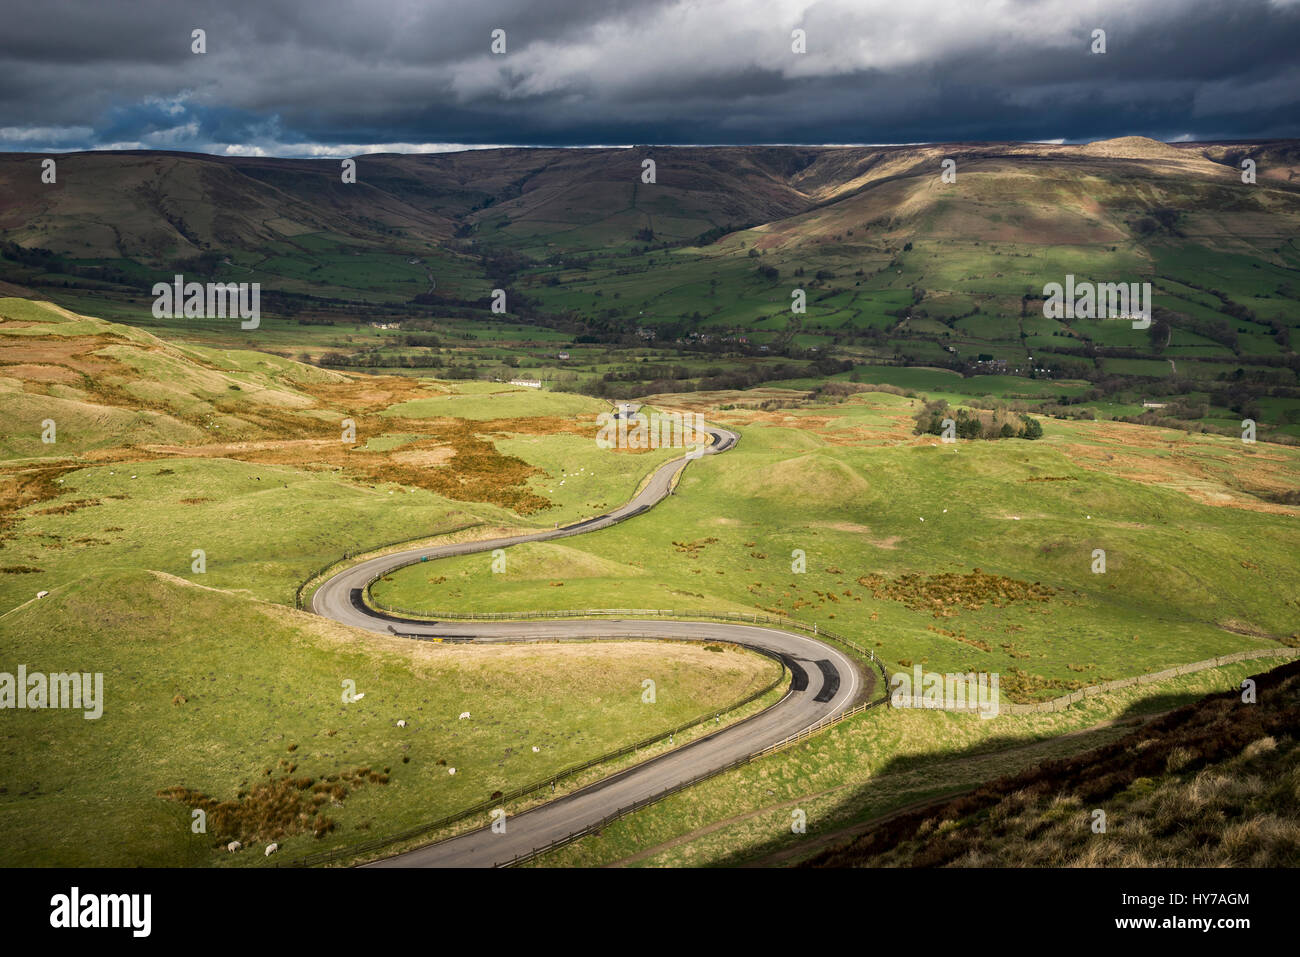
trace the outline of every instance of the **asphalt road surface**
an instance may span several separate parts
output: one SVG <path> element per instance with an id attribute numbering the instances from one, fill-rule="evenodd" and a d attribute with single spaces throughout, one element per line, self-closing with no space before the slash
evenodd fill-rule
<path id="1" fill-rule="evenodd" d="M 564 838 L 629 805 L 759 751 L 846 709 L 870 689 L 870 680 L 846 654 L 810 636 L 761 626 L 668 620 L 587 620 L 428 622 L 382 614 L 366 607 L 360 596 L 373 579 L 412 561 L 484 552 L 528 542 L 560 538 L 603 528 L 645 512 L 668 495 L 675 473 L 695 458 L 723 453 L 736 445 L 737 434 L 711 426 L 712 445 L 662 465 L 633 499 L 609 513 L 568 526 L 506 538 L 406 550 L 361 562 L 329 578 L 313 595 L 312 611 L 352 626 L 383 633 L 468 638 L 478 642 L 621 637 L 714 640 L 747 646 L 782 658 L 793 673 L 790 689 L 781 701 L 757 715 L 507 820 L 504 834 L 487 827 L 379 861 L 369 866 L 406 867 L 463 867 L 499 865 Z"/>

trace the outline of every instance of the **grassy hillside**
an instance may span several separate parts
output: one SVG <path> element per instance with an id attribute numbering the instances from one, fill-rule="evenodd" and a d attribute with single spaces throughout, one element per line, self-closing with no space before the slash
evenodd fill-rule
<path id="1" fill-rule="evenodd" d="M 1258 703 L 1243 703 L 1241 691 L 1225 691 L 1179 709 L 1102 748 L 1069 759 L 1049 761 L 1016 776 L 995 780 L 967 795 L 936 807 L 897 816 L 845 845 L 811 858 L 808 866 L 948 866 L 1295 867 L 1300 861 L 1297 796 L 1300 762 L 1294 735 L 1300 715 L 1300 662 L 1255 675 Z M 1092 827 L 1096 810 L 1105 811 L 1105 832 L 1097 833 Z"/>
<path id="2" fill-rule="evenodd" d="M 1300 455 L 1288 447 L 1249 447 L 1227 439 L 1108 424 L 1048 423 L 1043 440 L 962 440 L 951 446 L 910 431 L 918 401 L 886 393 L 863 393 L 843 401 L 768 412 L 723 408 L 706 412 L 711 420 L 740 427 L 742 440 L 726 457 L 704 459 L 688 468 L 674 497 L 649 516 L 557 545 L 525 545 L 512 550 L 506 574 L 491 574 L 485 562 L 471 557 L 404 569 L 375 584 L 372 595 L 384 605 L 439 614 L 467 609 L 513 611 L 618 607 L 787 614 L 869 642 L 895 668 L 1000 673 L 1002 693 L 1017 701 L 1054 697 L 1074 688 L 1235 651 L 1297 644 L 1296 508 L 1269 497 L 1300 482 Z M 1105 573 L 1093 572 L 1095 549 L 1105 551 Z M 804 553 L 806 572 L 793 571 L 796 549 Z"/>
<path id="3" fill-rule="evenodd" d="M 2 226 L 12 239 L 24 245 L 53 249 L 82 260 L 119 258 L 136 262 L 171 261 L 215 248 L 230 251 L 259 249 L 318 232 L 375 239 L 386 229 L 413 227 L 433 240 L 450 234 L 447 219 L 394 200 L 361 179 L 352 189 L 341 182 L 339 163 L 231 161 L 194 154 L 96 152 L 59 157 L 57 182 L 38 192 L 25 186 L 31 166 L 40 158 L 10 153 L 0 165 L 0 191 L 22 199 L 6 208 Z"/>
<path id="4" fill-rule="evenodd" d="M 478 537 L 588 517 L 626 500 L 671 449 L 605 456 L 595 447 L 596 417 L 610 405 L 594 398 L 510 387 L 340 374 L 257 352 L 171 344 L 141 330 L 19 299 L 0 300 L 0 386 L 11 414 L 0 431 L 0 629 L 6 670 L 103 672 L 108 700 L 98 722 L 67 712 L 12 712 L 9 747 L 0 759 L 7 864 L 151 865 L 261 863 L 262 857 L 221 855 L 217 844 L 280 842 L 290 854 L 350 845 L 429 821 L 737 701 L 773 679 L 775 664 L 745 653 L 654 643 L 477 648 L 441 647 L 370 635 L 287 610 L 299 585 L 324 563 L 397 540 Z M 210 833 L 191 837 L 188 814 L 195 807 L 209 811 Z M 652 714 L 639 700 L 644 677 L 654 677 L 660 694 Z M 345 678 L 367 697 L 347 706 L 339 699 Z M 478 722 L 455 720 L 468 709 Z"/>
<path id="5" fill-rule="evenodd" d="M 36 193 L 21 187 L 38 157 L 0 156 L 0 279 L 87 313 L 104 314 L 183 338 L 302 352 L 317 361 L 386 368 L 452 368 L 469 379 L 514 370 L 621 397 L 717 384 L 724 375 L 770 380 L 777 358 L 805 371 L 818 359 L 890 367 L 939 365 L 982 380 L 1011 375 L 1020 385 L 983 384 L 987 392 L 1025 391 L 1027 381 L 1052 386 L 1032 400 L 1039 412 L 1188 422 L 1216 431 L 1239 432 L 1243 417 L 1258 421 L 1265 436 L 1300 438 L 1300 365 L 1292 340 L 1298 320 L 1300 150 L 1295 143 L 1171 144 L 1130 137 L 1079 146 L 1007 143 L 857 148 L 648 148 L 580 150 L 487 150 L 435 156 L 362 156 L 356 185 L 341 184 L 337 162 L 151 153 L 77 154 L 64 158 L 59 183 Z M 266 327 L 254 336 L 151 317 L 149 288 L 177 272 L 263 284 Z M 1156 318 L 1153 330 L 1134 330 L 1128 321 L 1044 318 L 1041 290 L 1069 274 L 1091 282 L 1151 282 Z M 489 311 L 491 290 L 509 292 L 505 316 Z M 1259 182 L 1242 184 L 1240 161 L 1257 161 Z M 789 310 L 796 287 L 807 294 L 806 314 Z M 656 182 L 641 182 L 645 158 L 656 160 Z M 359 319 L 403 323 L 402 330 L 370 328 Z M 945 160 L 956 163 L 954 183 L 939 178 Z"/>
<path id="6" fill-rule="evenodd" d="M 739 700 L 772 680 L 775 663 L 736 649 L 713 654 L 696 645 L 655 642 L 488 647 L 447 646 L 380 636 L 160 574 L 98 570 L 0 616 L 6 671 L 103 673 L 103 717 L 87 721 L 80 711 L 7 711 L 6 746 L 0 753 L 0 827 L 7 836 L 0 858 L 4 866 L 200 866 L 263 864 L 262 845 L 277 840 L 287 856 L 351 845 L 427 822 Z M 191 809 L 208 807 L 209 832 L 191 834 Z M 657 703 L 642 704 L 642 680 L 656 680 Z M 344 705 L 341 688 L 347 679 L 364 698 Z M 236 838 L 249 849 L 233 856 L 217 846 Z"/>
<path id="7" fill-rule="evenodd" d="M 599 450 L 596 417 L 620 396 L 703 414 L 742 433 L 736 450 L 691 464 L 673 496 L 651 514 L 581 538 L 512 549 L 503 575 L 481 556 L 405 568 L 374 585 L 375 600 L 428 613 L 629 607 L 790 615 L 869 643 L 891 668 L 999 673 L 1007 700 L 1027 701 L 1225 653 L 1300 645 L 1296 548 L 1300 451 L 1269 440 L 1300 436 L 1300 368 L 1290 336 L 1300 314 L 1294 145 L 1200 146 L 1125 139 L 1078 148 L 1013 144 L 869 149 L 654 150 L 658 183 L 639 182 L 641 150 L 516 151 L 363 158 L 358 190 L 337 183 L 337 163 L 102 153 L 61 160 L 59 190 L 10 202 L 30 158 L 0 156 L 0 292 L 55 299 L 0 298 L 0 647 L 30 669 L 104 671 L 110 699 L 104 719 L 21 712 L 0 761 L 0 817 L 13 863 L 264 863 L 214 852 L 217 837 L 283 841 L 291 854 L 352 843 L 415 824 L 741 697 L 771 678 L 767 662 L 690 647 L 438 648 L 356 633 L 289 611 L 299 586 L 328 561 L 400 541 L 480 538 L 585 519 L 624 502 L 673 450 Z M 808 803 L 829 831 L 1121 738 L 1120 722 L 1237 681 L 1248 664 L 1084 703 L 1061 714 L 980 722 L 953 715 L 875 712 L 634 816 L 553 858 L 565 863 L 731 863 L 789 854 L 789 802 Z M 177 272 L 265 284 L 262 326 L 151 317 L 149 284 Z M 1154 333 L 1109 320 L 1045 320 L 1037 294 L 1065 276 L 1152 281 L 1158 306 Z M 1042 426 L 1043 438 L 943 442 L 914 428 L 927 401 Z M 1135 796 L 1150 816 L 1209 787 L 1170 778 Z M 634 692 L 652 667 L 674 688 L 672 704 L 648 721 Z M 1244 775 L 1290 746 L 1277 735 L 1232 766 Z M 221 835 L 190 837 L 187 813 L 207 806 Z M 1243 187 L 1235 165 L 1247 153 L 1261 161 L 1261 184 Z M 509 290 L 506 315 L 487 311 L 492 288 Z M 339 701 L 342 680 L 357 679 L 363 702 Z M 937 179 L 941 159 L 957 159 L 957 184 Z M 1260 443 L 1240 441 L 1245 417 L 1260 421 Z M 1150 853 L 1138 834 L 1114 861 Z M 807 292 L 807 313 L 790 312 L 792 288 Z M 508 384 L 515 377 L 544 379 L 544 391 Z M 483 723 L 446 721 L 466 709 Z"/>
<path id="8" fill-rule="evenodd" d="M 0 435 L 0 597 L 8 606 L 85 574 L 85 568 L 159 570 L 281 602 L 292 602 L 296 587 L 321 565 L 351 551 L 468 528 L 544 527 L 591 516 L 626 499 L 671 449 L 601 455 L 594 443 L 597 415 L 610 406 L 594 398 L 505 387 L 452 386 L 392 377 L 351 377 L 259 353 L 171 345 L 145 332 L 22 300 L 0 300 L 0 386 L 10 415 Z M 55 422 L 54 443 L 41 441 L 47 419 Z M 195 549 L 205 552 L 205 571 L 193 572 Z M 355 424 L 355 438 L 343 433 L 348 418 Z"/>
<path id="9" fill-rule="evenodd" d="M 882 827 L 882 822 L 924 806 L 932 806 L 991 782 L 1114 743 L 1163 713 L 1212 693 L 1231 690 L 1261 667 L 1257 661 L 1242 663 L 1089 697 L 1064 710 L 1047 714 L 1002 715 L 991 721 L 972 715 L 912 709 L 875 709 L 853 717 L 797 745 L 721 775 L 617 821 L 596 834 L 540 858 L 537 867 L 587 866 L 668 867 L 788 866 Z M 794 831 L 795 811 L 804 812 L 806 830 Z"/>

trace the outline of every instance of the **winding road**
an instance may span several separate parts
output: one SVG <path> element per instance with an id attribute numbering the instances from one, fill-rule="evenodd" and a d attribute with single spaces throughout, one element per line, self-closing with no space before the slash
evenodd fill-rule
<path id="1" fill-rule="evenodd" d="M 792 672 L 791 687 L 780 701 L 756 715 L 507 820 L 504 834 L 486 827 L 384 859 L 368 866 L 407 867 L 464 867 L 501 865 L 575 833 L 616 811 L 753 754 L 844 711 L 870 692 L 874 682 L 845 653 L 808 635 L 761 626 L 656 619 L 436 622 L 402 618 L 370 609 L 363 600 L 365 589 L 378 577 L 412 562 L 491 551 L 527 542 L 544 541 L 599 530 L 642 513 L 670 495 L 676 473 L 693 459 L 724 453 L 735 445 L 739 436 L 727 430 L 710 426 L 711 445 L 659 466 L 639 493 L 618 509 L 572 525 L 506 538 L 406 550 L 363 561 L 327 579 L 312 596 L 312 611 L 349 625 L 384 633 L 419 636 L 471 639 L 477 642 L 623 637 L 726 641 L 778 656 Z"/>

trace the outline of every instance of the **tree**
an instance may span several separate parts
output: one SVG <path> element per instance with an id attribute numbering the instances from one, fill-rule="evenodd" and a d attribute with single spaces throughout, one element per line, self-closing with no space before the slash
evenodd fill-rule
<path id="1" fill-rule="evenodd" d="M 1157 354 L 1162 353 L 1171 340 L 1173 326 L 1170 315 L 1162 309 L 1157 309 L 1154 313 L 1152 322 L 1148 329 L 1148 335 L 1152 351 Z"/>

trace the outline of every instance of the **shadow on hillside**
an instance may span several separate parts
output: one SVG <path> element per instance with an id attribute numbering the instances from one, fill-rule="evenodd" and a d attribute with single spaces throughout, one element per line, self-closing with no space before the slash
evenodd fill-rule
<path id="1" fill-rule="evenodd" d="M 815 821 L 810 821 L 807 837 L 788 832 L 714 861 L 711 866 L 784 865 L 849 842 L 860 832 L 844 833 L 829 842 L 827 836 L 861 826 L 864 832 L 872 829 L 872 822 L 883 823 L 889 818 L 919 811 L 919 804 L 932 804 L 937 807 L 961 795 L 1005 779 L 1009 781 L 1043 768 L 1044 764 L 1063 759 L 1072 760 L 1123 739 L 1145 725 L 1173 711 L 1213 697 L 1224 698 L 1235 696 L 1235 691 L 1210 693 L 1191 692 L 1155 694 L 1132 703 L 1109 723 L 1057 736 L 1030 740 L 1008 736 L 996 736 L 952 753 L 899 756 L 890 760 L 869 780 L 846 790 L 842 799 L 817 816 L 831 822 L 820 834 Z M 918 782 L 917 788 L 891 808 L 864 810 L 878 794 L 879 781 L 892 775 L 905 775 L 932 766 L 936 760 L 951 765 L 1004 754 L 1009 757 L 1021 751 L 1023 763 L 1006 770 L 998 770 L 954 792 L 947 789 L 942 782 Z M 1035 759 L 1023 754 L 1069 736 L 1073 743 L 1068 754 Z M 798 803 L 781 804 L 782 809 L 793 810 Z M 768 858 L 786 852 L 776 861 Z M 807 850 L 799 850 L 806 840 Z"/>

